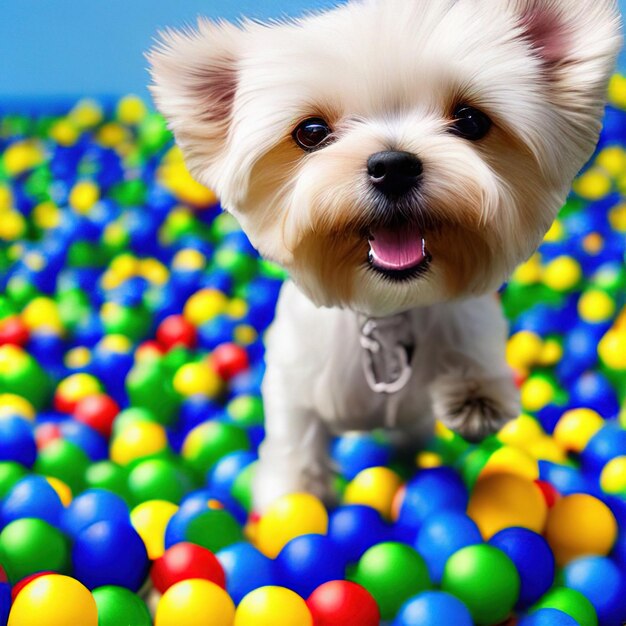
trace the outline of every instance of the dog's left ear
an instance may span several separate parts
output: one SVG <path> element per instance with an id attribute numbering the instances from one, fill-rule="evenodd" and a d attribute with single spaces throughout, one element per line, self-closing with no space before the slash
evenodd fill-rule
<path id="1" fill-rule="evenodd" d="M 147 54 L 153 81 L 150 89 L 157 107 L 166 119 L 183 153 L 188 168 L 197 180 L 219 192 L 221 165 L 227 144 L 238 83 L 238 52 L 244 32 L 236 26 L 227 22 L 215 23 L 200 18 L 197 29 L 168 30 L 160 34 L 160 40 Z"/>

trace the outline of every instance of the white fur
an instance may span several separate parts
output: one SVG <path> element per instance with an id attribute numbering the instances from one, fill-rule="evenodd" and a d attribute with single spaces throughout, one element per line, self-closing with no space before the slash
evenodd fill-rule
<path id="1" fill-rule="evenodd" d="M 191 172 L 199 181 L 214 188 L 260 252 L 288 269 L 294 282 L 285 285 L 267 344 L 267 375 L 264 383 L 267 429 L 255 491 L 261 509 L 277 495 L 303 489 L 328 497 L 327 432 L 379 427 L 387 398 L 368 391 L 361 366 L 355 312 L 381 317 L 409 310 L 419 339 L 412 382 L 402 393 L 396 428 L 410 440 L 423 438 L 435 416 L 469 437 L 483 436 L 517 413 L 517 396 L 504 360 L 505 324 L 498 306 L 490 295 L 517 265 L 535 250 L 564 200 L 574 176 L 593 151 L 599 133 L 606 87 L 621 41 L 615 0 L 354 0 L 331 11 L 291 21 L 263 24 L 245 21 L 238 26 L 200 21 L 197 30 L 165 33 L 151 55 L 155 99 L 174 132 Z M 365 163 L 372 153 L 391 149 L 413 152 L 423 161 L 422 184 L 409 209 L 413 217 L 427 215 L 425 239 L 433 258 L 428 272 L 419 278 L 397 283 L 379 276 L 366 262 L 368 245 L 362 231 L 372 225 L 375 202 Z M 463 102 L 487 112 L 495 125 L 483 139 L 473 143 L 448 132 L 453 108 Z M 308 155 L 296 146 L 290 135 L 301 119 L 322 115 L 332 127 L 334 143 Z"/>

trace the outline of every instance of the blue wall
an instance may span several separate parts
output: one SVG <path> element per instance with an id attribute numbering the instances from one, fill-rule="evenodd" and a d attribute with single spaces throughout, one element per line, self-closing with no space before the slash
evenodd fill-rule
<path id="1" fill-rule="evenodd" d="M 150 46 L 152 38 L 159 28 L 193 23 L 198 14 L 231 19 L 243 14 L 260 18 L 299 14 L 307 9 L 317 9 L 338 4 L 339 0 L 0 0 L 0 100 L 17 102 L 43 98 L 74 98 L 85 95 L 106 96 L 134 92 L 146 96 L 147 77 L 143 52 Z M 626 0 L 619 0 L 622 9 L 626 8 Z M 620 66 L 626 72 L 626 57 Z"/>

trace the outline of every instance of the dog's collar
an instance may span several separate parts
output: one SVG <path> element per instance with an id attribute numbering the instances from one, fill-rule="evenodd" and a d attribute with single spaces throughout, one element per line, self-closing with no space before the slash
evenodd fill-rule
<path id="1" fill-rule="evenodd" d="M 387 317 L 376 318 L 359 315 L 360 343 L 363 348 L 362 361 L 366 380 L 370 388 L 377 393 L 393 394 L 404 388 L 412 376 L 412 359 L 416 342 L 409 313 L 401 313 Z"/>

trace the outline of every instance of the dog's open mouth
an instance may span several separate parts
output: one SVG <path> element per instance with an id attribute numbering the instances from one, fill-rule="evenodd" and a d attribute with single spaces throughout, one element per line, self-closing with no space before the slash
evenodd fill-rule
<path id="1" fill-rule="evenodd" d="M 427 250 L 424 234 L 417 226 L 410 224 L 404 224 L 399 226 L 371 228 L 368 236 L 369 250 L 369 263 L 371 267 L 389 278 L 399 280 L 416 277 L 422 274 L 427 268 L 432 258 Z"/>

